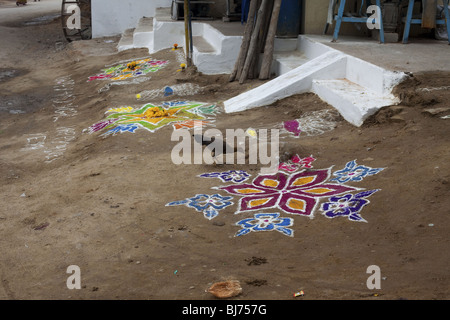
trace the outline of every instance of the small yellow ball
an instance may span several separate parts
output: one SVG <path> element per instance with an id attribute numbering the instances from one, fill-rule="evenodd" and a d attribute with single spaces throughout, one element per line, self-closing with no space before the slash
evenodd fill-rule
<path id="1" fill-rule="evenodd" d="M 139 95 L 138 93 L 136 96 L 137 99 L 140 99 L 141 97 L 140 93 Z"/>

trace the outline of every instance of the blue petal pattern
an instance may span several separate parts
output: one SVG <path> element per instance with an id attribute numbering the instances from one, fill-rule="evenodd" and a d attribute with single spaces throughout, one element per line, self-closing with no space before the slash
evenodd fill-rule
<path id="1" fill-rule="evenodd" d="M 275 230 L 280 232 L 288 236 L 293 237 L 294 231 L 288 227 L 293 225 L 293 218 L 280 218 L 280 213 L 261 213 L 259 214 L 255 214 L 253 218 L 247 218 L 240 221 L 235 224 L 243 228 L 237 232 L 235 236 L 241 236 L 249 233 L 253 231 L 255 232 L 262 231 L 271 231 Z"/>
<path id="2" fill-rule="evenodd" d="M 166 204 L 166 206 L 185 205 L 192 208 L 196 209 L 197 212 L 203 212 L 205 218 L 209 220 L 213 219 L 219 214 L 219 210 L 223 209 L 233 204 L 231 196 L 222 196 L 219 194 L 208 195 L 206 194 L 198 194 L 193 197 L 182 200 L 171 202 Z"/>
<path id="3" fill-rule="evenodd" d="M 208 178 L 218 178 L 222 181 L 224 182 L 228 182 L 239 183 L 247 180 L 250 175 L 246 172 L 242 170 L 228 170 L 230 171 L 220 172 L 206 173 L 199 176 L 199 177 Z"/>
<path id="4" fill-rule="evenodd" d="M 365 191 L 358 193 L 354 195 L 350 194 L 346 194 L 342 196 L 338 196 L 330 197 L 328 202 L 322 204 L 321 209 L 326 217 L 330 218 L 334 218 L 340 216 L 347 216 L 349 220 L 355 221 L 359 221 L 368 222 L 360 216 L 360 212 L 364 206 L 371 202 L 365 198 L 380 190 L 378 189 L 374 189 L 376 190 Z"/>
<path id="5" fill-rule="evenodd" d="M 372 168 L 362 165 L 357 165 L 356 160 L 354 160 L 347 163 L 344 169 L 334 172 L 333 175 L 337 177 L 329 180 L 331 181 L 335 181 L 339 183 L 345 183 L 349 181 L 362 181 L 364 177 L 376 174 L 385 168 Z"/>

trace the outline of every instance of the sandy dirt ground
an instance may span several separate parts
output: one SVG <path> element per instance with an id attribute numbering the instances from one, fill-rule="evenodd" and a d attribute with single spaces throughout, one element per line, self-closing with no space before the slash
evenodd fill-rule
<path id="1" fill-rule="evenodd" d="M 175 165 L 170 158 L 176 142 L 171 141 L 172 124 L 153 132 L 141 128 L 132 133 L 104 134 L 107 130 L 89 133 L 89 127 L 104 120 L 108 109 L 129 106 L 136 108 L 145 104 L 135 97 L 140 92 L 184 84 L 196 85 L 201 91 L 192 95 L 156 96 L 147 101 L 156 104 L 183 100 L 203 102 L 223 110 L 223 101 L 260 84 L 259 80 L 251 80 L 242 85 L 228 82 L 228 75 L 206 76 L 191 71 L 177 72 L 180 64 L 178 52 L 167 49 L 151 55 L 152 59 L 170 61 L 165 67 L 151 74 L 151 79 L 138 83 L 105 87 L 109 80 L 86 81 L 108 65 L 149 56 L 143 48 L 116 53 L 117 37 L 65 43 L 58 18 L 31 25 L 20 19 L 0 27 L 1 50 L 0 74 L 0 299 L 216 299 L 207 289 L 215 282 L 232 279 L 240 281 L 242 293 L 232 299 L 306 300 L 311 299 L 449 299 L 449 249 L 450 165 L 450 119 L 441 118 L 450 114 L 450 74 L 437 72 L 412 75 L 395 90 L 402 99 L 401 105 L 384 108 L 357 129 L 333 112 L 333 108 L 311 93 L 280 100 L 272 106 L 232 114 L 218 113 L 209 129 L 274 129 L 287 120 L 306 119 L 305 123 L 318 126 L 295 137 L 285 132 L 281 134 L 281 156 L 285 159 L 296 154 L 303 158 L 311 155 L 316 159 L 305 172 L 331 168 L 331 173 L 341 169 L 351 160 L 367 167 L 385 169 L 360 181 L 348 181 L 344 185 L 366 190 L 379 190 L 365 199 L 370 201 L 358 213 L 366 221 L 352 221 L 345 216 L 329 219 L 321 208 L 330 199 L 321 196 L 310 216 L 289 214 L 277 207 L 238 213 L 240 197 L 212 187 L 234 184 L 214 178 L 199 178 L 199 174 L 243 169 L 252 176 L 244 183 L 252 183 L 262 166 L 258 165 Z M 203 213 L 185 205 L 165 206 L 171 202 L 213 193 L 232 197 L 233 204 L 221 209 L 214 219 L 206 219 Z M 244 228 L 236 223 L 259 213 L 278 213 L 289 222 L 290 237 L 279 230 L 251 232 L 236 236 Z M 69 290 L 66 285 L 70 265 L 80 266 L 81 290 Z M 380 289 L 367 289 L 368 271 L 370 265 L 380 266 Z M 302 289 L 305 296 L 294 297 Z"/>

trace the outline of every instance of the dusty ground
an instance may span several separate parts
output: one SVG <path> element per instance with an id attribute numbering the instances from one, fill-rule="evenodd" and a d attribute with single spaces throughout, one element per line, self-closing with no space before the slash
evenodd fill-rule
<path id="1" fill-rule="evenodd" d="M 255 232 L 239 237 L 234 236 L 239 229 L 236 222 L 253 214 L 234 214 L 238 204 L 223 209 L 214 220 L 204 219 L 203 214 L 184 206 L 165 207 L 166 203 L 204 193 L 212 194 L 211 187 L 223 185 L 218 179 L 204 179 L 195 177 L 201 173 L 232 169 L 245 169 L 254 176 L 260 167 L 253 165 L 227 165 L 218 168 L 205 165 L 174 166 L 169 155 L 176 142 L 170 141 L 171 125 L 152 133 L 144 130 L 102 138 L 101 132 L 90 134 L 83 130 L 103 119 L 108 108 L 126 105 L 137 106 L 136 93 L 188 81 L 204 87 L 203 94 L 180 98 L 217 104 L 261 82 L 250 81 L 243 85 L 228 82 L 227 77 L 177 73 L 178 64 L 174 51 L 166 50 L 151 56 L 155 59 L 167 59 L 172 62 L 146 82 L 135 85 L 113 86 L 109 91 L 98 93 L 105 81 L 86 82 L 88 77 L 96 74 L 106 65 L 122 60 L 148 56 L 144 49 L 115 53 L 115 38 L 64 44 L 59 20 L 38 25 L 27 26 L 21 21 L 0 28 L 2 43 L 0 73 L 0 257 L 1 299 L 215 299 L 206 290 L 212 283 L 226 279 L 240 280 L 243 291 L 236 299 L 449 299 L 448 213 L 450 205 L 449 120 L 440 117 L 449 114 L 450 89 L 442 89 L 450 83 L 450 73 L 416 74 L 395 90 L 405 100 L 398 106 L 385 108 L 358 129 L 337 117 L 335 129 L 319 135 L 282 138 L 283 150 L 317 158 L 313 164 L 315 169 L 329 168 L 341 169 L 351 160 L 383 171 L 351 185 L 368 189 L 382 189 L 370 197 L 370 203 L 360 213 L 367 223 L 351 221 L 345 218 L 327 219 L 316 209 L 314 219 L 286 214 L 277 209 L 265 210 L 293 218 L 294 237 L 288 237 L 278 232 Z M 217 116 L 216 128 L 274 128 L 283 121 L 298 118 L 310 111 L 332 109 L 311 93 L 288 98 L 271 106 L 235 114 L 221 114 Z M 57 80 L 68 75 L 74 81 L 71 113 L 56 119 L 55 101 Z M 81 271 L 82 290 L 69 290 L 66 286 L 68 265 L 78 265 Z M 379 265 L 382 278 L 380 290 L 368 290 L 366 268 L 371 265 Z M 294 298 L 292 294 L 300 290 L 306 292 L 303 297 Z M 447 107 L 444 112 L 425 110 Z"/>

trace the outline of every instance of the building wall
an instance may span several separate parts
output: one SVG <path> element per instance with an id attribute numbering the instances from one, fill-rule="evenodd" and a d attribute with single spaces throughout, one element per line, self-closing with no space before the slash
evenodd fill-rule
<path id="1" fill-rule="evenodd" d="M 155 9 L 159 7 L 170 7 L 172 0 L 92 0 L 91 4 L 92 16 L 92 30 L 94 38 L 117 35 L 122 33 L 129 28 L 135 28 L 140 18 L 144 16 L 149 17 L 154 17 Z"/>
<path id="2" fill-rule="evenodd" d="M 159 7 L 170 7 L 173 0 L 92 0 L 92 16 L 93 38 L 116 35 L 123 33 L 126 29 L 135 27 L 142 16 L 154 16 L 155 9 Z M 326 23 L 329 0 L 303 0 L 301 28 L 301 33 L 306 34 L 322 34 Z M 339 35 L 369 36 L 370 32 L 364 25 L 358 24 L 362 27 L 358 29 L 353 23 L 342 23 Z M 227 5 L 227 0 L 210 0 L 215 2 L 210 9 L 210 15 L 217 19 L 221 19 L 225 16 Z M 361 0 L 346 0 L 346 11 L 350 11 L 354 12 L 359 10 Z M 428 31 L 425 29 L 421 29 L 420 26 L 413 25 L 411 29 L 411 36 Z M 328 30 L 328 35 L 332 35 L 335 23 Z M 232 12 L 234 8 L 234 0 L 230 0 Z M 417 3 L 415 13 L 421 5 Z M 298 1 L 296 0 L 282 0 L 285 1 Z"/>
<path id="3" fill-rule="evenodd" d="M 304 18 L 302 30 L 304 34 L 322 34 L 327 20 L 327 15 L 329 3 L 329 0 L 304 0 L 303 6 L 304 8 Z M 353 23 L 341 23 L 340 34 L 351 35 L 368 35 L 368 29 L 363 25 L 359 31 Z M 345 12 L 348 11 L 354 12 L 359 10 L 360 4 L 360 0 L 346 0 Z M 332 35 L 335 23 L 328 28 L 328 35 Z"/>
<path id="4" fill-rule="evenodd" d="M 91 4 L 92 10 L 92 25 L 94 38 L 117 35 L 123 33 L 126 29 L 135 27 L 141 17 L 145 16 L 150 17 L 154 16 L 156 7 L 170 7 L 173 0 L 92 0 Z M 227 0 L 210 0 L 216 2 L 210 5 L 210 15 L 216 18 L 220 19 L 225 15 L 227 6 Z M 233 10 L 234 7 L 233 0 L 231 0 Z"/>

